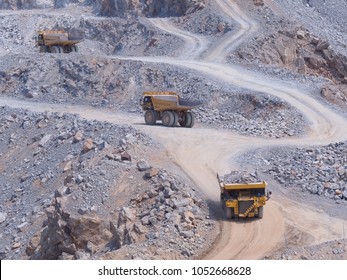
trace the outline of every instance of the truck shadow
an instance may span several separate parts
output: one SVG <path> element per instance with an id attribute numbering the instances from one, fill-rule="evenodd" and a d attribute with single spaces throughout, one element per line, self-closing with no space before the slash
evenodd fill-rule
<path id="1" fill-rule="evenodd" d="M 208 199 L 207 201 L 206 199 L 207 207 L 208 205 L 210 219 L 214 221 L 221 221 L 225 220 L 223 211 L 220 206 L 220 202 L 218 201 Z"/>

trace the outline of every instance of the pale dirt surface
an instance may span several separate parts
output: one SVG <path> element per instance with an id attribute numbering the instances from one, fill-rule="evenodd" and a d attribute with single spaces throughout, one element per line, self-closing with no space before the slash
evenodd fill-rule
<path id="1" fill-rule="evenodd" d="M 75 113 L 84 118 L 106 121 L 119 124 L 128 123 L 160 142 L 167 151 L 169 156 L 168 160 L 173 160 L 206 196 L 214 207 L 215 212 L 219 213 L 219 195 L 216 177 L 217 172 L 223 174 L 238 168 L 236 161 L 239 155 L 250 149 L 282 145 L 302 146 L 315 144 L 320 145 L 347 140 L 347 120 L 314 99 L 309 93 L 293 84 L 281 82 L 236 66 L 223 63 L 224 58 L 246 38 L 254 33 L 260 27 L 243 13 L 241 8 L 231 1 L 218 0 L 213 4 L 227 16 L 236 21 L 240 27 L 236 33 L 225 35 L 218 43 L 213 43 L 195 34 L 180 30 L 165 19 L 155 19 L 149 20 L 154 26 L 184 40 L 183 54 L 178 59 L 170 57 L 114 57 L 120 59 L 141 61 L 147 63 L 168 64 L 192 70 L 226 84 L 230 84 L 265 93 L 281 98 L 299 110 L 307 120 L 308 126 L 306 133 L 303 137 L 286 139 L 269 139 L 241 136 L 234 133 L 196 126 L 194 129 L 168 128 L 160 126 L 144 126 L 142 117 L 78 106 L 41 104 L 18 101 L 1 97 L 0 105 L 39 111 L 49 111 Z M 210 252 L 206 254 L 205 259 L 258 259 L 284 246 L 288 241 L 300 246 L 313 245 L 341 238 L 343 234 L 341 225 L 344 220 L 329 216 L 324 211 L 290 199 L 282 192 L 278 191 L 267 204 L 263 220 L 238 221 L 234 222 L 226 221 L 222 222 L 220 238 L 216 242 Z M 276 11 L 276 5 L 271 7 Z"/>

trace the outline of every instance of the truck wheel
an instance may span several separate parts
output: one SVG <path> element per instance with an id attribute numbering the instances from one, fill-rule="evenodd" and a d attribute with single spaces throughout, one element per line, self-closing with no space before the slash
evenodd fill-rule
<path id="1" fill-rule="evenodd" d="M 59 51 L 59 53 L 64 53 L 64 51 L 63 47 L 59 46 L 58 45 Z"/>
<path id="2" fill-rule="evenodd" d="M 177 113 L 178 112 L 174 112 L 173 110 L 174 120 L 174 122 L 172 126 L 174 127 L 178 125 L 178 121 L 179 117 Z"/>
<path id="3" fill-rule="evenodd" d="M 155 124 L 157 119 L 157 115 L 155 111 L 153 110 L 147 110 L 145 113 L 144 117 L 145 119 L 145 123 L 148 125 L 153 125 Z"/>
<path id="4" fill-rule="evenodd" d="M 174 123 L 175 119 L 174 115 L 172 111 L 164 111 L 162 115 L 162 122 L 164 126 L 172 127 Z"/>
<path id="5" fill-rule="evenodd" d="M 263 218 L 263 213 L 264 211 L 263 206 L 260 206 L 258 209 L 258 217 L 259 219 Z"/>
<path id="6" fill-rule="evenodd" d="M 50 52 L 53 53 L 60 53 L 60 50 L 58 46 L 50 46 L 49 49 Z"/>
<path id="7" fill-rule="evenodd" d="M 71 52 L 78 52 L 78 46 L 77 46 L 73 45 L 75 46 L 71 46 Z"/>
<path id="8" fill-rule="evenodd" d="M 183 127 L 189 127 L 189 126 L 191 122 L 191 114 L 190 116 L 189 112 L 185 112 L 183 113 L 183 117 L 182 121 L 179 122 L 179 124 Z"/>
<path id="9" fill-rule="evenodd" d="M 226 219 L 232 219 L 234 214 L 233 208 L 226 207 L 225 209 L 225 213 Z"/>
<path id="10" fill-rule="evenodd" d="M 195 115 L 191 112 L 187 112 L 188 116 L 189 115 L 191 116 L 187 119 L 190 119 L 190 123 L 186 125 L 188 126 L 186 127 L 190 127 L 190 128 L 194 126 L 195 122 Z"/>

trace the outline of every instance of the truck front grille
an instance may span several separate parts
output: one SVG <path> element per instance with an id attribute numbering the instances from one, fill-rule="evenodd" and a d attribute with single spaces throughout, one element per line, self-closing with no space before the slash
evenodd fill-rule
<path id="1" fill-rule="evenodd" d="M 253 200 L 249 200 L 251 201 L 239 201 L 238 205 L 239 209 L 239 214 L 244 214 L 253 204 Z"/>

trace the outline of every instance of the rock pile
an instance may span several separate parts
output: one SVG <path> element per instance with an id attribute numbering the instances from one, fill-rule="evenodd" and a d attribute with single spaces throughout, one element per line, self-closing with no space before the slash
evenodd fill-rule
<path id="1" fill-rule="evenodd" d="M 222 178 L 223 182 L 227 184 L 233 184 L 231 183 L 241 184 L 256 183 L 261 182 L 263 181 L 259 178 L 257 173 L 250 173 L 246 171 L 232 171 L 228 174 L 225 174 Z"/>
<path id="2" fill-rule="evenodd" d="M 157 175 L 153 176 L 137 197 L 130 199 L 129 205 L 121 207 L 114 215 L 114 219 L 106 220 L 94 215 L 81 216 L 67 211 L 66 205 L 71 197 L 71 194 L 61 196 L 56 193 L 53 205 L 45 210 L 48 219 L 44 222 L 45 227 L 33 237 L 26 248 L 26 253 L 33 259 L 97 259 L 101 258 L 148 259 L 158 259 L 187 258 L 195 256 L 204 251 L 206 244 L 211 243 L 214 237 L 210 232 L 217 225 L 212 221 L 206 220 L 207 210 L 206 204 L 197 195 L 194 191 L 189 191 L 186 186 L 167 174 L 164 170 L 160 170 Z"/>
<path id="3" fill-rule="evenodd" d="M 2 234 L 0 244 L 7 258 L 19 258 L 23 253 L 23 246 L 39 227 L 42 222 L 45 209 L 51 205 L 53 196 L 56 192 L 62 194 L 72 194 L 72 203 L 70 211 L 74 213 L 83 213 L 96 212 L 106 215 L 109 209 L 101 207 L 107 202 L 109 190 L 127 168 L 130 163 L 121 159 L 121 155 L 126 151 L 131 154 L 138 145 L 150 148 L 152 142 L 149 138 L 127 125 L 119 126 L 101 122 L 84 120 L 74 115 L 54 113 L 34 113 L 23 110 L 1 108 L 0 121 L 0 168 L 1 172 L 0 183 L 2 187 L 0 198 L 4 203 L 0 204 L 1 221 L 0 226 Z M 106 155 L 112 155 L 113 159 L 109 160 Z M 15 250 L 13 244 L 17 244 Z"/>
<path id="4" fill-rule="evenodd" d="M 215 229 L 216 223 L 206 218 L 208 214 L 206 204 L 193 189 L 189 189 L 187 185 L 181 182 L 176 178 L 170 175 L 164 170 L 159 170 L 157 175 L 151 177 L 148 181 L 149 185 L 143 187 L 140 194 L 130 200 L 128 206 L 122 208 L 118 216 L 118 225 L 117 230 L 121 245 L 120 252 L 114 252 L 116 256 L 122 253 L 126 258 L 139 259 L 159 259 L 186 258 L 195 257 L 202 253 L 206 248 L 206 244 L 210 244 L 216 234 L 211 232 Z M 154 246 L 157 248 L 153 251 L 148 249 Z M 114 254 L 110 251 L 109 257 Z"/>
<path id="5" fill-rule="evenodd" d="M 0 205 L 1 255 L 3 259 L 26 259 L 26 254 L 35 259 L 78 259 L 103 258 L 105 253 L 116 254 L 116 258 L 186 258 L 196 256 L 204 251 L 206 243 L 213 242 L 212 230 L 216 229 L 216 223 L 207 219 L 208 209 L 200 194 L 192 189 L 191 185 L 170 175 L 164 170 L 151 166 L 147 159 L 138 159 L 139 155 L 152 155 L 153 140 L 127 125 L 119 126 L 101 122 L 84 120 L 75 115 L 54 113 L 34 113 L 18 109 L 1 108 L 0 123 L 0 167 L 2 174 L 0 181 L 2 188 L 0 198 L 4 203 Z M 144 249 L 150 247 L 154 249 L 147 252 L 139 253 L 137 246 Z"/>
<path id="6" fill-rule="evenodd" d="M 197 120 L 201 123 L 215 127 L 231 130 L 244 135 L 259 136 L 273 138 L 285 137 L 299 135 L 304 132 L 304 118 L 299 112 L 284 102 L 270 96 L 265 96 L 261 94 L 254 96 L 250 94 L 238 95 L 232 94 L 228 96 L 224 93 L 220 93 L 222 97 L 228 100 L 219 108 L 212 108 L 204 107 L 194 110 Z"/>
<path id="7" fill-rule="evenodd" d="M 289 188 L 301 189 L 301 190 L 309 193 L 334 199 L 339 203 L 344 200 L 347 200 L 347 160 L 346 156 L 347 150 L 347 142 L 340 142 L 321 147 L 291 149 L 286 151 L 278 150 L 271 152 L 271 156 L 266 158 L 268 162 L 273 166 L 266 171 L 270 174 L 280 183 Z"/>

